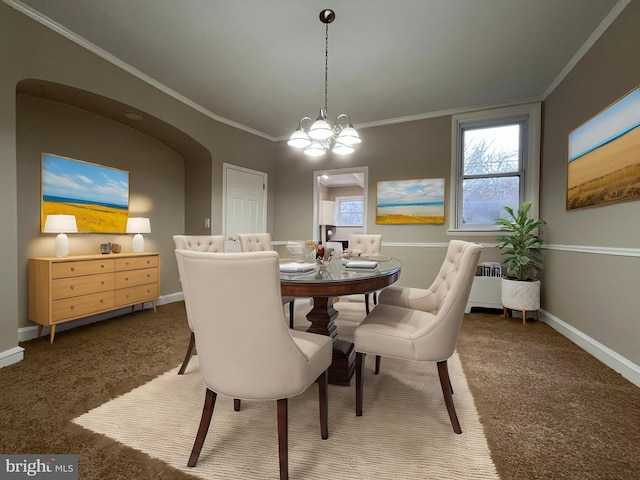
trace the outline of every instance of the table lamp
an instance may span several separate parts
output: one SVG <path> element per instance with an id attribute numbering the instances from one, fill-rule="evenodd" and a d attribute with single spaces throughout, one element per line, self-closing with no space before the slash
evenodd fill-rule
<path id="1" fill-rule="evenodd" d="M 134 252 L 144 252 L 144 239 L 141 233 L 151 233 L 150 227 L 150 223 L 149 218 L 137 217 L 128 218 L 126 228 L 126 233 L 135 233 L 133 240 L 132 246 Z"/>
<path id="2" fill-rule="evenodd" d="M 55 253 L 56 257 L 63 258 L 68 256 L 69 252 L 69 243 L 68 238 L 65 232 L 74 233 L 78 232 L 75 215 L 68 215 L 58 214 L 56 215 L 47 215 L 44 228 L 44 233 L 58 233 L 55 244 Z"/>

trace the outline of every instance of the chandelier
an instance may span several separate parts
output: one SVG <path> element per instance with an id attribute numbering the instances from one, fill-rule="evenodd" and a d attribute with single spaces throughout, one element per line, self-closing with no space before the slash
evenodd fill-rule
<path id="1" fill-rule="evenodd" d="M 319 114 L 315 121 L 306 116 L 300 119 L 298 128 L 292 134 L 288 142 L 291 147 L 302 148 L 304 154 L 311 157 L 321 157 L 329 150 L 338 155 L 349 155 L 355 151 L 355 146 L 361 142 L 359 135 L 351 123 L 350 116 L 342 112 L 337 118 L 333 128 L 328 121 L 327 105 L 328 91 L 328 25 L 335 20 L 335 12 L 329 8 L 321 11 L 319 17 L 321 22 L 325 24 L 325 60 L 324 109 L 319 109 Z M 303 123 L 307 126 L 306 131 Z"/>

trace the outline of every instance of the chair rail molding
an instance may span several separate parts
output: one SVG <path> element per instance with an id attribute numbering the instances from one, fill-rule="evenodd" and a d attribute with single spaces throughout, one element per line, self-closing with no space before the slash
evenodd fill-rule
<path id="1" fill-rule="evenodd" d="M 609 255 L 631 257 L 640 257 L 640 248 L 614 247 L 586 246 L 576 245 L 548 244 L 542 247 L 543 249 L 560 251 L 564 251 L 582 253 L 604 255 Z"/>

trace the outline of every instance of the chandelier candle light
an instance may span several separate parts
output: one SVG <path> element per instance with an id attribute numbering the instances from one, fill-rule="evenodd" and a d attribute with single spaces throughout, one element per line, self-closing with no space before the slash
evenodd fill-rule
<path id="1" fill-rule="evenodd" d="M 299 125 L 290 138 L 287 145 L 297 148 L 302 148 L 305 155 L 312 157 L 319 157 L 324 155 L 328 149 L 339 155 L 349 155 L 355 151 L 355 146 L 361 142 L 359 135 L 351 123 L 349 115 L 342 113 L 337 117 L 335 124 L 332 128 L 328 122 L 327 103 L 328 93 L 328 25 L 335 20 L 335 12 L 329 8 L 321 11 L 319 17 L 321 22 L 325 24 L 325 84 L 324 109 L 321 108 L 315 122 L 309 117 L 301 117 Z M 302 127 L 305 121 L 309 126 L 308 131 Z M 339 122 L 343 121 L 344 125 Z"/>

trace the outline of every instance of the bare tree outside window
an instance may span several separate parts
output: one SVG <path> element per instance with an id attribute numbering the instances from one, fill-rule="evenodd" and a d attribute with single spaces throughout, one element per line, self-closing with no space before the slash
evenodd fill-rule
<path id="1" fill-rule="evenodd" d="M 491 225 L 503 214 L 505 205 L 517 208 L 520 202 L 523 170 L 522 166 L 521 123 L 514 123 L 506 125 L 472 128 L 463 128 L 462 191 L 462 225 Z"/>

